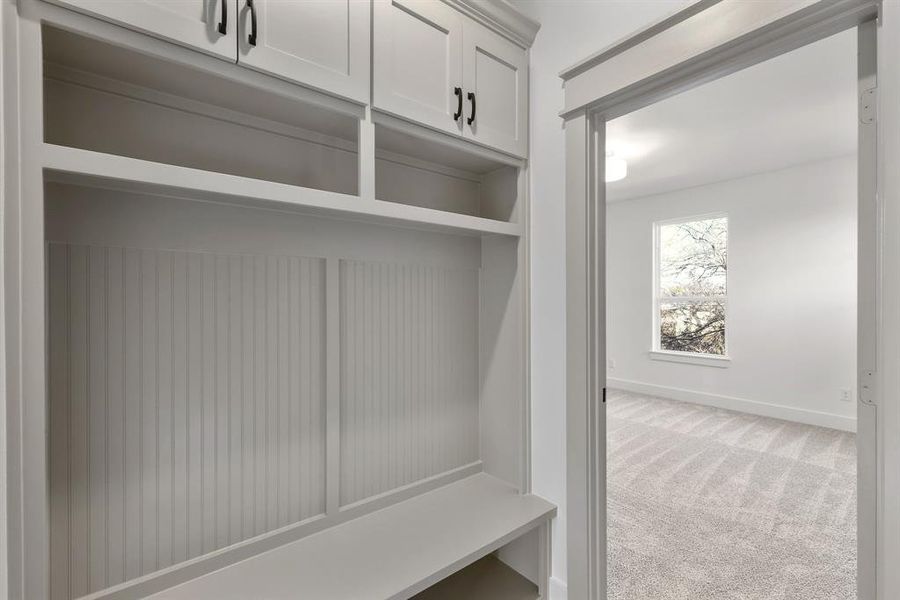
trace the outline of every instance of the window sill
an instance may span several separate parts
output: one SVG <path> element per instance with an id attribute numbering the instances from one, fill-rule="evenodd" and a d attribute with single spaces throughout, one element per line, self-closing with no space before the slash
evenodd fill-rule
<path id="1" fill-rule="evenodd" d="M 654 360 L 720 368 L 729 368 L 732 360 L 726 356 L 720 356 L 705 354 L 695 354 L 667 351 L 649 351 L 649 357 Z"/>

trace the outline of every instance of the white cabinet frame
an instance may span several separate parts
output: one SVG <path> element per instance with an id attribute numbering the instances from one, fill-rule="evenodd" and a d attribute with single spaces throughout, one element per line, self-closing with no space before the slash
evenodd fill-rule
<path id="1" fill-rule="evenodd" d="M 526 157 L 528 150 L 528 50 L 507 35 L 501 35 L 479 21 L 471 6 L 482 8 L 502 6 L 496 3 L 427 2 L 422 0 L 373 0 L 373 108 L 517 157 Z M 395 33 L 404 19 L 408 26 L 416 21 L 421 29 L 446 38 L 442 48 L 428 52 L 423 48 L 418 55 L 413 48 L 395 47 Z M 531 31 L 525 41 L 529 44 L 537 30 L 536 24 L 524 22 L 523 26 Z M 404 53 L 405 68 L 400 68 L 395 61 L 398 50 Z M 481 77 L 478 70 L 479 64 L 487 71 L 496 70 Z M 426 77 L 433 72 L 442 73 L 440 77 Z"/>
<path id="2" fill-rule="evenodd" d="M 258 28 L 256 46 L 250 46 L 248 41 L 251 19 L 245 0 L 238 0 L 236 4 L 237 60 L 241 65 L 345 97 L 363 103 L 368 102 L 370 86 L 370 44 L 371 24 L 369 3 L 356 0 L 343 0 L 339 2 L 288 2 L 268 0 L 256 0 L 255 7 Z M 346 61 L 341 67 L 320 63 L 310 54 L 327 55 L 328 45 L 322 43 L 328 34 L 318 31 L 314 42 L 303 47 L 306 52 L 284 47 L 278 44 L 287 40 L 272 39 L 271 23 L 279 21 L 280 11 L 290 10 L 285 19 L 296 24 L 289 37 L 297 42 L 310 35 L 310 27 L 327 23 L 342 30 L 346 38 L 343 49 L 346 53 Z M 303 15 L 317 12 L 316 18 L 305 22 Z M 342 9 L 346 9 L 345 27 L 341 26 Z"/>
<path id="3" fill-rule="evenodd" d="M 0 216 L 3 220 L 0 311 L 4 345 L 0 346 L 0 389 L 5 401 L 0 404 L 0 445 L 4 450 L 0 471 L 0 598 L 39 600 L 49 597 L 47 438 L 46 372 L 45 256 L 43 187 L 48 154 L 54 153 L 43 140 L 43 59 L 41 26 L 45 23 L 207 72 L 359 119 L 359 209 L 348 202 L 340 209 L 347 213 L 363 211 L 370 218 L 374 211 L 391 222 L 410 219 L 409 212 L 374 200 L 374 123 L 371 109 L 360 104 L 278 79 L 96 18 L 39 0 L 0 0 L 0 21 L 3 43 L 0 54 Z M 484 147 L 466 149 L 520 168 L 517 187 L 521 200 L 519 222 L 492 224 L 493 232 L 518 237 L 518 264 L 528 264 L 528 213 L 525 162 Z M 516 467 L 522 493 L 530 492 L 527 333 L 527 294 L 519 317 L 524 337 L 520 357 L 523 411 L 521 425 L 510 436 L 520 436 L 524 451 Z M 372 500 L 365 507 L 340 510 L 339 519 L 346 520 L 475 472 L 477 466 L 467 467 Z M 316 522 L 266 538 L 254 546 L 241 546 L 211 557 L 205 564 L 222 566 L 278 543 L 306 526 L 305 534 L 322 525 Z M 437 228 L 483 233 L 466 215 L 449 214 L 441 217 Z M 189 176 L 188 187 L 211 185 L 230 194 L 237 179 L 213 177 L 203 181 Z M 253 185 L 257 193 L 276 195 L 278 185 Z M 540 547 L 549 552 L 549 527 L 542 526 Z M 542 555 L 541 580 L 548 579 L 549 557 Z M 147 183 L 157 184 L 158 166 L 153 166 Z M 528 270 L 521 270 L 522 289 L 528 289 Z M 183 573 L 197 573 L 198 563 L 186 564 Z M 134 170 L 149 166 L 141 161 L 126 161 Z M 79 161 L 91 153 L 61 153 Z M 191 174 L 174 166 L 167 174 Z M 331 211 L 336 207 L 324 203 L 321 208 Z M 120 598 L 133 592 L 122 589 Z M 146 579 L 148 588 L 158 584 Z M 334 489 L 329 497 L 334 508 Z"/>
<path id="4" fill-rule="evenodd" d="M 860 97 L 865 100 L 877 77 L 875 121 L 860 120 L 859 188 L 860 216 L 859 369 L 872 373 L 859 404 L 859 600 L 890 600 L 900 596 L 900 517 L 900 236 L 900 171 L 889 166 L 900 162 L 900 3 L 869 0 L 789 0 L 761 3 L 732 0 L 700 0 L 686 9 L 585 60 L 560 74 L 565 82 L 567 245 L 567 446 L 568 594 L 573 598 L 596 600 L 606 599 L 606 418 L 602 401 L 605 384 L 605 231 L 604 136 L 606 121 L 849 28 L 860 26 Z"/>
<path id="5" fill-rule="evenodd" d="M 460 108 L 465 116 L 467 108 L 464 98 L 462 60 L 464 18 L 457 11 L 441 2 L 423 2 L 419 0 L 373 0 L 373 107 L 447 133 L 457 135 L 461 133 L 464 116 L 453 120 L 454 113 Z M 416 63 L 412 67 L 418 72 L 442 71 L 446 75 L 439 80 L 440 89 L 432 89 L 429 81 L 414 80 L 415 72 L 399 72 L 394 62 L 396 17 L 420 22 L 419 27 L 445 37 L 443 65 L 427 54 L 408 57 Z M 400 84 L 409 87 L 419 85 L 418 96 L 436 94 L 440 99 L 435 103 L 427 103 L 403 91 Z"/>
<path id="6" fill-rule="evenodd" d="M 525 51 L 476 23 L 466 23 L 463 29 L 463 90 L 466 97 L 461 122 L 465 123 L 464 136 L 477 142 L 519 156 L 526 156 L 528 148 L 528 57 Z M 506 86 L 490 77 L 481 79 L 478 72 L 479 54 L 514 75 L 512 80 Z M 487 109 L 500 121 L 512 117 L 512 130 L 506 130 L 484 115 Z M 475 120 L 468 124 L 474 104 Z M 479 88 L 479 78 L 484 86 Z M 485 108 L 494 103 L 490 109 Z"/>
<path id="7" fill-rule="evenodd" d="M 58 5 L 208 54 L 278 77 L 362 103 L 368 102 L 370 89 L 370 57 L 371 9 L 369 3 L 355 0 L 309 2 L 256 0 L 252 12 L 246 0 L 197 0 L 173 2 L 164 0 L 47 0 Z M 252 47 L 247 41 L 254 17 L 257 25 L 257 43 Z M 327 64 L 325 57 L 337 59 L 337 64 Z"/>
<path id="8" fill-rule="evenodd" d="M 195 19 L 168 8 L 172 3 L 145 0 L 125 2 L 121 1 L 111 2 L 107 0 L 50 0 L 58 4 L 156 36 L 234 62 L 237 56 L 236 47 L 238 15 L 236 0 L 192 0 L 190 5 L 200 9 Z"/>

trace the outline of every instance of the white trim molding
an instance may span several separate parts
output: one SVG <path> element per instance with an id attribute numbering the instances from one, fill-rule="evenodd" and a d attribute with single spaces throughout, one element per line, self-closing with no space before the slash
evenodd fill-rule
<path id="1" fill-rule="evenodd" d="M 602 112 L 609 120 L 701 84 L 729 74 L 875 18 L 880 3 L 875 0 L 780 0 L 776 2 L 747 2 L 743 0 L 703 0 L 596 54 L 569 68 L 561 74 L 565 87 L 565 105 L 561 114 L 566 120 L 586 111 Z"/>
<path id="2" fill-rule="evenodd" d="M 18 142 L 16 90 L 16 47 L 18 42 L 16 23 L 16 4 L 5 0 L 0 6 L 0 37 L 5 41 L 0 47 L 0 212 L 5 215 L 7 203 L 11 203 L 17 195 L 18 173 L 17 155 L 15 148 Z M 17 477 L 18 471 L 8 461 L 14 460 L 15 455 L 7 451 L 11 446 L 8 430 L 13 425 L 8 422 L 7 407 L 12 404 L 7 399 L 7 359 L 4 343 L 0 343 L 0 598 L 11 598 L 15 589 L 10 583 L 11 575 L 10 570 L 16 571 L 15 557 L 18 551 L 12 542 L 16 538 L 9 535 L 11 517 L 15 518 L 18 513 L 11 510 L 8 496 L 10 489 L 15 490 L 15 483 L 10 487 L 9 480 Z M 4 299 L 5 287 L 0 292 L 0 337 L 6 341 L 7 306 Z M 0 283 L 6 278 L 6 239 L 0 241 Z M 5 219 L 0 222 L 0 229 L 5 236 Z M 19 578 L 14 571 L 13 576 Z"/>
<path id="3" fill-rule="evenodd" d="M 731 358 L 727 356 L 719 356 L 707 354 L 695 354 L 683 352 L 656 350 L 652 350 L 648 352 L 649 358 L 653 360 L 720 368 L 728 368 L 731 364 Z"/>
<path id="4" fill-rule="evenodd" d="M 900 401 L 900 289 L 900 171 L 896 167 L 900 159 L 900 2 L 883 2 L 881 18 L 877 33 L 877 106 L 877 187 L 882 226 L 879 248 L 882 278 L 879 296 L 880 315 L 876 383 L 876 396 L 878 420 L 878 475 L 877 556 L 878 600 L 892 600 L 900 597 L 900 548 Z"/>
<path id="5" fill-rule="evenodd" d="M 900 555 L 900 471 L 896 467 L 900 460 L 900 403 L 879 401 L 900 396 L 900 335 L 899 271 L 895 267 L 900 255 L 900 173 L 885 166 L 895 164 L 900 152 L 897 55 L 900 44 L 899 3 L 874 0 L 784 0 L 777 2 L 745 2 L 741 0 L 703 0 L 697 5 L 660 22 L 564 71 L 565 102 L 561 115 L 565 121 L 566 147 L 567 273 L 567 456 L 568 582 L 579 599 L 606 600 L 606 573 L 605 430 L 590 419 L 605 425 L 605 412 L 594 409 L 596 383 L 604 379 L 595 369 L 603 363 L 606 335 L 603 321 L 596 319 L 595 312 L 604 310 L 605 286 L 597 274 L 603 272 L 605 232 L 595 225 L 604 223 L 605 211 L 588 211 L 586 207 L 607 206 L 603 174 L 603 136 L 607 121 L 850 28 L 878 19 L 878 185 L 883 208 L 879 295 L 882 324 L 878 333 L 880 351 L 874 402 L 878 407 L 878 527 L 860 518 L 860 537 L 878 536 L 878 552 L 859 554 L 860 564 L 877 564 L 877 598 L 861 586 L 861 600 L 886 600 L 899 597 L 900 571 L 891 567 Z M 727 400 L 732 408 L 764 410 L 770 415 L 783 419 L 782 407 L 707 395 L 705 400 Z M 851 420 L 799 410 L 793 418 L 816 419 L 817 423 L 851 429 Z"/>
<path id="6" fill-rule="evenodd" d="M 566 421 L 567 583 L 572 585 L 572 597 L 581 600 L 604 600 L 606 596 L 607 553 L 606 526 L 606 406 L 601 399 L 606 383 L 606 365 L 605 248 L 604 154 L 605 128 L 586 115 L 566 121 L 566 234 L 567 256 L 566 295 Z"/>
<path id="7" fill-rule="evenodd" d="M 510 40 L 523 48 L 530 48 L 540 28 L 540 24 L 520 12 L 506 0 L 444 0 L 444 2 Z"/>
<path id="8" fill-rule="evenodd" d="M 608 384 L 610 388 L 662 398 L 714 407 L 744 413 L 852 432 L 856 431 L 857 422 L 855 418 L 798 408 L 735 397 L 622 379 L 608 378 Z"/>
<path id="9" fill-rule="evenodd" d="M 551 577 L 550 580 L 549 600 L 568 600 L 568 592 L 566 583 L 555 577 Z"/>

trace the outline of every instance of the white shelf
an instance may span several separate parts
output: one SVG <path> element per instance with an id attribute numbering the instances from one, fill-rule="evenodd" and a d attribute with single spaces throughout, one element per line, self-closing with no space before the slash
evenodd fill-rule
<path id="1" fill-rule="evenodd" d="M 189 168 L 45 143 L 43 147 L 43 165 L 49 180 L 98 187 L 246 206 L 290 210 L 310 214 L 472 235 L 490 234 L 517 237 L 521 236 L 521 228 L 518 224 L 378 200 L 365 200 L 356 196 Z"/>
<path id="2" fill-rule="evenodd" d="M 488 555 L 436 584 L 423 592 L 414 596 L 412 600 L 541 600 L 537 585 L 527 579 L 493 555 Z"/>
<path id="3" fill-rule="evenodd" d="M 392 115 L 373 109 L 373 120 L 376 125 L 376 146 L 381 150 L 397 154 L 414 157 L 429 162 L 478 174 L 488 173 L 504 166 L 523 168 L 525 164 L 524 160 L 444 132 L 435 131 Z"/>
<path id="4" fill-rule="evenodd" d="M 249 598 L 265 598 L 269 600 L 293 600 L 299 597 L 318 600 L 401 599 L 409 598 L 480 558 L 554 517 L 557 508 L 537 496 L 519 494 L 507 484 L 487 474 L 481 473 L 302 539 L 149 597 L 156 600 L 245 600 Z"/>

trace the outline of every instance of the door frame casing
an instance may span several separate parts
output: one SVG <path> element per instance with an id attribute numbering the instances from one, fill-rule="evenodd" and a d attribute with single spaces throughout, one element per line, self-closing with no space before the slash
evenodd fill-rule
<path id="1" fill-rule="evenodd" d="M 878 372 L 880 307 L 878 295 L 880 256 L 878 251 L 882 237 L 877 190 L 877 122 L 863 117 L 863 103 L 868 97 L 867 90 L 877 89 L 877 26 L 874 20 L 858 26 L 858 46 L 857 72 L 859 104 L 857 110 L 858 147 L 857 154 L 857 359 L 857 453 L 858 457 L 857 486 L 858 495 L 857 526 L 858 565 L 857 572 L 857 598 L 864 600 L 877 598 L 877 568 L 878 429 L 877 398 L 864 395 L 863 387 L 868 385 L 868 373 Z"/>
<path id="2" fill-rule="evenodd" d="M 686 52 L 681 62 L 619 90 L 597 85 L 597 96 L 585 95 L 584 79 L 578 84 L 576 106 L 568 102 L 564 111 L 566 144 L 567 297 L 567 452 L 568 588 L 571 599 L 606 600 L 606 451 L 605 406 L 601 403 L 605 378 L 605 185 L 603 181 L 605 124 L 608 120 L 852 27 L 872 21 L 870 43 L 877 44 L 877 116 L 874 140 L 870 134 L 872 160 L 874 216 L 879 238 L 872 251 L 876 261 L 873 301 L 878 308 L 877 333 L 874 395 L 877 457 L 864 467 L 876 482 L 873 519 L 861 519 L 874 543 L 860 546 L 859 565 L 867 580 L 860 585 L 860 600 L 889 600 L 900 596 L 900 573 L 887 567 L 900 559 L 900 401 L 900 275 L 900 173 L 882 168 L 900 160 L 900 2 L 891 0 L 882 7 L 879 2 L 860 0 L 821 0 L 817 2 L 794 2 L 795 13 L 781 11 L 768 21 L 732 24 L 733 36 L 724 35 L 717 46 L 698 56 Z M 737 0 L 703 0 L 562 73 L 565 83 L 587 74 L 613 57 L 622 65 L 624 55 L 661 34 L 689 37 L 708 10 L 722 11 Z M 653 61 L 644 48 L 633 55 L 638 69 Z M 860 490 L 871 495 L 871 487 Z"/>
<path id="3" fill-rule="evenodd" d="M 567 549 L 568 597 L 575 599 L 600 600 L 606 598 L 606 440 L 604 392 L 605 380 L 605 189 L 604 177 L 605 160 L 598 160 L 598 156 L 604 156 L 605 128 L 595 125 L 599 117 L 582 114 L 565 122 L 566 152 L 566 346 L 566 446 L 567 452 L 566 473 Z"/>

